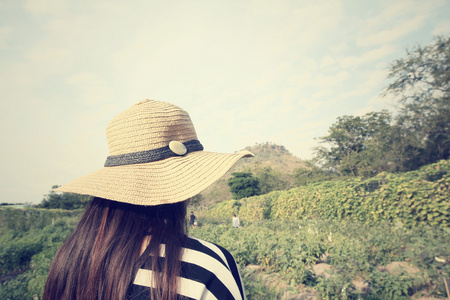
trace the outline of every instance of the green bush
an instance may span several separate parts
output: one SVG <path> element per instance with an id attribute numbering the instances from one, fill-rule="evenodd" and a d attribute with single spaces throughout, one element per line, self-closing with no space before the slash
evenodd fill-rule
<path id="1" fill-rule="evenodd" d="M 73 210 L 71 211 L 59 209 L 47 209 L 31 208 L 17 209 L 4 207 L 0 207 L 0 233 L 8 231 L 12 231 L 17 233 L 21 233 L 35 229 L 41 229 L 53 223 L 58 219 L 64 217 L 78 217 L 82 214 L 83 210 Z"/>
<path id="2" fill-rule="evenodd" d="M 231 174 L 234 177 L 230 177 L 227 182 L 234 199 L 240 199 L 262 194 L 259 186 L 259 180 L 252 175 L 252 173 L 244 172 L 235 172 Z"/>
<path id="3" fill-rule="evenodd" d="M 65 217 L 57 218 L 52 224 L 48 225 L 42 229 L 34 229 L 23 232 L 7 231 L 0 239 L 0 275 L 7 275 L 14 278 L 0 284 L 0 299 L 33 299 L 42 295 L 43 290 L 51 262 L 57 250 L 70 233 L 78 220 L 77 216 L 75 217 Z"/>
<path id="4" fill-rule="evenodd" d="M 450 196 L 450 160 L 443 160 L 437 163 L 429 165 L 415 171 L 397 174 L 381 173 L 375 177 L 368 179 L 355 178 L 342 181 L 331 181 L 316 183 L 285 191 L 279 191 L 254 197 L 222 202 L 210 208 L 208 215 L 223 216 L 232 213 L 238 214 L 242 220 L 249 220 L 253 221 L 267 219 L 292 220 L 318 218 L 336 220 L 341 220 L 345 219 L 375 224 L 381 221 L 386 221 L 392 224 L 399 222 L 408 227 L 418 227 L 429 226 L 445 228 L 449 228 L 450 212 L 450 204 L 448 200 Z"/>

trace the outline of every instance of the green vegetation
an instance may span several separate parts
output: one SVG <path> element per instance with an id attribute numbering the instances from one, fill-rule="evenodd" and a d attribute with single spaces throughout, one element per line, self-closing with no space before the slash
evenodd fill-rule
<path id="1" fill-rule="evenodd" d="M 450 160 L 443 160 L 437 163 L 428 165 L 418 170 L 399 174 L 381 173 L 370 179 L 352 178 L 342 181 L 326 181 L 284 191 L 277 191 L 255 197 L 225 201 L 212 206 L 207 213 L 212 216 L 221 217 L 228 216 L 232 213 L 237 213 L 244 220 L 258 221 L 263 219 L 284 220 L 291 220 L 317 218 L 336 220 L 346 219 L 374 224 L 380 221 L 386 221 L 392 223 L 401 222 L 408 227 L 419 227 L 427 225 L 444 228 L 449 227 L 450 209 L 449 197 L 450 193 Z"/>
<path id="2" fill-rule="evenodd" d="M 415 171 L 399 174 L 384 173 L 366 180 L 355 178 L 344 181 L 332 181 L 315 183 L 285 191 L 277 191 L 255 197 L 223 202 L 199 213 L 200 226 L 191 230 L 191 234 L 219 244 L 230 250 L 240 266 L 249 299 L 260 299 L 264 294 L 278 300 L 286 293 L 296 294 L 308 293 L 324 299 L 401 299 L 419 293 L 436 297 L 445 297 L 443 278 L 449 277 L 450 239 L 450 230 L 448 225 L 450 172 L 450 161 L 444 160 Z M 0 212 L 1 235 L 0 240 L 1 299 L 31 299 L 41 294 L 51 260 L 57 249 L 76 224 L 81 211 L 2 208 Z M 231 216 L 234 211 L 240 216 L 241 229 L 231 229 Z M 394 266 L 406 268 L 396 272 Z M 327 266 L 326 271 L 320 270 L 322 266 Z"/>
<path id="3" fill-rule="evenodd" d="M 341 175 L 360 176 L 370 177 L 386 169 L 389 166 L 383 158 L 384 146 L 378 141 L 385 138 L 389 129 L 391 115 L 386 111 L 380 112 L 371 112 L 361 117 L 347 116 L 339 117 L 337 121 L 330 127 L 328 135 L 320 138 L 321 142 L 332 145 L 330 149 L 323 147 L 317 148 L 316 155 L 316 160 L 320 161 L 326 169 L 333 170 Z"/>
<path id="4" fill-rule="evenodd" d="M 432 295 L 436 297 L 445 297 L 445 289 L 442 278 L 450 276 L 450 259 L 450 230 L 427 226 L 409 228 L 400 222 L 393 224 L 382 222 L 371 224 L 359 221 L 316 218 L 297 220 L 271 220 L 249 221 L 241 217 L 243 226 L 239 229 L 231 228 L 231 215 L 223 218 L 207 216 L 207 212 L 202 212 L 200 226 L 191 230 L 190 234 L 219 244 L 230 250 L 240 267 L 249 299 L 261 299 L 265 294 L 272 299 L 279 299 L 286 293 L 296 294 L 305 293 L 324 299 L 389 299 L 406 299 L 414 294 Z M 80 212 L 57 211 L 61 216 L 41 229 L 29 228 L 20 232 L 7 228 L 0 237 L 0 267 L 1 272 L 0 299 L 32 299 L 41 295 L 50 263 L 57 249 L 76 224 Z M 16 217 L 26 222 L 27 216 L 22 213 Z M 6 210 L 1 210 L 0 215 L 6 214 Z M 321 270 L 324 265 L 328 267 L 325 271 Z"/>
<path id="5" fill-rule="evenodd" d="M 69 193 L 57 193 L 53 190 L 59 187 L 58 185 L 54 185 L 49 193 L 44 198 L 40 204 L 35 207 L 49 209 L 58 209 L 71 210 L 82 209 L 86 207 L 92 198 L 91 196 L 81 195 Z"/>
<path id="6" fill-rule="evenodd" d="M 240 199 L 245 197 L 249 197 L 262 194 L 259 187 L 259 181 L 251 173 L 243 172 L 236 172 L 231 174 L 234 177 L 229 178 L 228 183 L 229 187 L 234 199 Z"/>
<path id="7" fill-rule="evenodd" d="M 50 264 L 56 251 L 72 230 L 78 220 L 81 211 L 46 210 L 36 209 L 8 209 L 0 209 L 0 283 L 0 299 L 32 299 L 41 296 Z"/>
<path id="8" fill-rule="evenodd" d="M 336 173 L 329 172 L 319 167 L 310 161 L 306 161 L 304 167 L 299 167 L 294 170 L 294 186 L 298 187 L 307 185 L 312 183 L 333 180 L 342 180 L 346 178 L 344 176 L 340 176 Z"/>
<path id="9" fill-rule="evenodd" d="M 419 229 L 408 229 L 400 223 L 392 225 L 383 222 L 373 225 L 356 221 L 315 219 L 303 220 L 265 220 L 252 222 L 248 221 L 240 230 L 232 228 L 230 218 L 220 218 L 200 217 L 204 221 L 190 234 L 219 244 L 230 250 L 236 259 L 245 278 L 254 278 L 244 282 L 248 293 L 256 299 L 261 299 L 256 296 L 264 289 L 276 299 L 275 295 L 281 296 L 287 291 L 297 294 L 307 291 L 321 299 L 374 299 L 403 299 L 415 294 L 432 294 L 436 297 L 445 297 L 445 288 L 442 278 L 450 275 L 450 265 L 436 260 L 435 258 L 450 258 L 450 230 L 434 229 L 426 226 Z M 272 280 L 263 281 L 261 276 L 255 276 L 254 266 L 258 266 L 259 274 L 269 276 Z M 327 266 L 327 271 L 321 271 L 322 266 Z"/>
<path id="10" fill-rule="evenodd" d="M 255 176 L 259 183 L 258 185 L 260 190 L 260 194 L 266 194 L 272 191 L 283 190 L 287 189 L 291 187 L 291 185 L 287 179 L 283 178 L 284 176 L 280 171 L 272 169 L 270 166 L 259 168 L 255 170 Z"/>
<path id="11" fill-rule="evenodd" d="M 53 223 L 58 219 L 65 217 L 72 217 L 80 214 L 81 210 L 75 210 L 71 211 L 59 209 L 45 209 L 31 208 L 29 207 L 21 209 L 15 209 L 7 206 L 0 207 L 0 234 L 2 235 L 8 231 L 17 232 L 28 232 L 32 230 L 39 230 Z"/>

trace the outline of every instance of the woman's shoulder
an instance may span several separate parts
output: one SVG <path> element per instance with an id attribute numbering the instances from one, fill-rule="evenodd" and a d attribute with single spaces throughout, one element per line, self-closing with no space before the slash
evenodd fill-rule
<path id="1" fill-rule="evenodd" d="M 225 265 L 228 269 L 230 262 L 234 263 L 234 259 L 230 252 L 226 249 L 221 246 L 211 242 L 198 238 L 191 236 L 187 236 L 185 247 L 185 253 L 197 253 L 198 257 L 202 256 L 204 257 L 205 255 L 219 261 Z"/>
<path id="2" fill-rule="evenodd" d="M 214 292 L 218 299 L 245 299 L 243 286 L 237 265 L 234 258 L 228 250 L 214 243 L 203 240 L 192 236 L 188 236 L 182 259 L 186 263 L 188 263 L 192 268 L 195 264 L 195 270 L 194 274 L 204 274 L 204 277 L 200 277 L 196 279 L 199 282 L 204 282 L 207 289 Z"/>
<path id="3" fill-rule="evenodd" d="M 213 295 L 212 299 L 245 299 L 243 286 L 235 260 L 228 250 L 216 244 L 191 236 L 187 236 L 183 248 L 183 252 L 181 258 L 181 271 L 179 285 L 179 294 L 187 296 L 193 299 L 202 299 L 203 295 Z M 140 294 L 145 287 L 150 287 L 152 273 L 150 268 L 147 265 L 139 270 L 133 285 L 132 295 Z M 165 251 L 161 251 L 164 256 Z"/>

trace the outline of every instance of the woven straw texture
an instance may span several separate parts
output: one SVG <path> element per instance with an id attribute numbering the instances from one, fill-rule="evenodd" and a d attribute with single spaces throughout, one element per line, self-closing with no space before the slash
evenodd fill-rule
<path id="1" fill-rule="evenodd" d="M 122 202 L 139 205 L 156 205 L 180 202 L 197 195 L 225 174 L 240 158 L 254 156 L 249 151 L 243 151 L 233 154 L 227 154 L 199 151 L 195 151 L 182 156 L 176 156 L 156 161 L 145 163 L 106 167 L 61 186 L 57 191 L 89 195 Z M 151 100 L 146 100 L 137 104 L 115 117 L 109 124 L 107 128 L 107 137 L 110 155 L 120 155 L 166 147 L 172 141 L 186 142 L 197 139 L 196 132 L 188 114 L 180 108 L 169 103 Z"/>
<path id="2" fill-rule="evenodd" d="M 160 148 L 168 145 L 170 141 L 174 141 L 186 142 L 190 140 L 196 140 L 197 136 L 193 125 L 187 112 L 176 106 L 165 102 L 150 100 L 145 100 L 140 102 L 116 116 L 108 125 L 106 132 L 110 156 L 147 150 Z"/>

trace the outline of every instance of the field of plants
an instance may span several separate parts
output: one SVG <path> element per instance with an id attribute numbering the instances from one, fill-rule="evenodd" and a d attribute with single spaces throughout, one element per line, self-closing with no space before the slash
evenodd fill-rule
<path id="1" fill-rule="evenodd" d="M 37 209 L 20 209 L 2 208 L 0 212 L 0 299 L 39 299 L 42 293 L 50 264 L 56 251 L 69 234 L 74 227 L 82 211 L 47 210 Z"/>
<path id="2" fill-rule="evenodd" d="M 199 218 L 199 227 L 190 230 L 190 234 L 219 244 L 230 250 L 239 264 L 249 300 L 256 299 L 360 299 L 414 299 L 418 297 L 429 299 L 445 299 L 447 295 L 444 278 L 450 278 L 450 255 L 449 200 L 450 167 L 448 161 L 442 161 L 412 172 L 400 174 L 382 174 L 366 180 L 337 181 L 318 183 L 286 191 L 275 192 L 238 201 L 231 200 L 220 203 L 207 210 L 196 212 Z M 0 208 L 0 299 L 40 299 L 50 263 L 57 249 L 72 230 L 82 211 Z M 237 213 L 241 219 L 241 228 L 231 228 L 231 213 Z"/>
<path id="3" fill-rule="evenodd" d="M 316 219 L 291 221 L 267 220 L 244 223 L 240 229 L 231 228 L 231 217 L 224 222 L 221 218 L 206 218 L 200 219 L 200 226 L 191 230 L 191 234 L 222 245 L 233 253 L 242 271 L 249 299 L 279 299 L 287 292 L 296 295 L 309 295 L 313 299 L 408 299 L 412 296 L 425 296 L 437 298 L 445 298 L 446 292 L 443 279 L 450 275 L 450 231 L 425 226 L 419 229 L 408 229 L 400 222 L 394 225 L 386 223 L 371 225 L 356 221 L 344 221 Z"/>
<path id="4" fill-rule="evenodd" d="M 249 299 L 279 299 L 287 293 L 294 295 L 308 295 L 312 299 L 408 299 L 413 295 L 424 295 L 436 298 L 445 298 L 446 293 L 443 278 L 449 277 L 450 267 L 449 261 L 450 255 L 450 231 L 425 226 L 417 229 L 408 229 L 400 222 L 394 225 L 383 223 L 376 225 L 370 225 L 355 221 L 343 221 L 315 219 L 290 221 L 268 220 L 249 222 L 243 220 L 240 229 L 231 228 L 231 218 L 199 217 L 200 224 L 196 229 L 190 229 L 190 234 L 216 243 L 228 248 L 236 259 L 240 267 Z M 0 276 L 2 283 L 0 287 L 0 299 L 36 299 L 41 295 L 50 263 L 56 250 L 72 229 L 79 216 L 79 212 L 66 213 L 58 212 L 64 215 L 56 219 L 49 218 L 47 225 L 42 228 L 21 227 L 22 231 L 3 227 L 0 239 Z M 0 211 L 3 220 L 8 213 L 14 215 L 17 222 L 26 220 L 30 217 L 28 209 L 24 215 L 22 210 Z"/>

